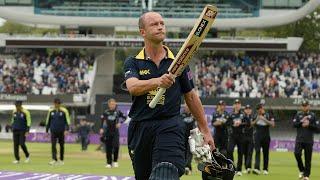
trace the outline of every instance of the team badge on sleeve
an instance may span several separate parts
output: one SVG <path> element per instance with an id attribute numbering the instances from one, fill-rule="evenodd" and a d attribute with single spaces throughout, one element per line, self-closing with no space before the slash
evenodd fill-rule
<path id="1" fill-rule="evenodd" d="M 129 70 L 125 72 L 125 77 L 128 77 L 132 72 Z"/>
<path id="2" fill-rule="evenodd" d="M 188 80 L 192 80 L 193 79 L 193 75 L 190 69 L 187 73 L 188 79 Z"/>

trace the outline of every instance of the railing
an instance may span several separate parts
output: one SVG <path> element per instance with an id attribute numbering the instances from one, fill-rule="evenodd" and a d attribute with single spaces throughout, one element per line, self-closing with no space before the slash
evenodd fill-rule
<path id="1" fill-rule="evenodd" d="M 0 40 L 1 38 L 20 39 L 24 39 L 43 38 L 58 39 L 65 38 L 72 39 L 76 38 L 85 39 L 93 39 L 112 38 L 141 38 L 141 36 L 137 35 L 113 35 L 95 34 L 90 34 L 86 35 L 82 34 L 51 34 L 49 33 L 44 35 L 40 34 L 10 34 L 0 33 Z"/>
<path id="2" fill-rule="evenodd" d="M 5 34 L 1 34 L 0 32 L 0 38 L 21 39 L 29 39 L 40 38 L 59 39 L 63 38 L 70 39 L 104 39 L 108 38 L 127 39 L 132 39 L 130 38 L 138 39 L 142 39 L 140 35 L 114 35 L 94 34 L 90 34 L 86 35 L 82 34 L 48 34 L 44 35 L 38 34 L 11 34 L 13 35 Z M 240 36 L 222 36 L 218 38 L 215 39 L 226 40 L 267 40 L 280 41 L 286 39 L 286 38 L 265 37 L 259 36 L 250 37 Z"/>

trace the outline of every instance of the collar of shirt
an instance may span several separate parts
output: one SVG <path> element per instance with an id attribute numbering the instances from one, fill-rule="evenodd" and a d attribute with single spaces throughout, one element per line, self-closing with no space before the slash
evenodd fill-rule
<path id="1" fill-rule="evenodd" d="M 145 52 L 145 46 L 135 57 L 135 59 L 142 60 L 150 60 L 150 58 L 148 57 L 146 57 Z M 173 60 L 174 60 L 175 57 L 174 56 L 172 52 L 167 46 L 163 46 L 166 51 L 167 51 L 167 56 L 165 57 Z"/>

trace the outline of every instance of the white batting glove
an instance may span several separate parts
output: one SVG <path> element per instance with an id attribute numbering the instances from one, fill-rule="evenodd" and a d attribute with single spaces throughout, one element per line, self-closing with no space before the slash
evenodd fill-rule
<path id="1" fill-rule="evenodd" d="M 211 156 L 211 150 L 209 145 L 207 144 L 205 145 L 203 144 L 204 142 L 202 133 L 200 132 L 198 128 L 195 128 L 190 131 L 189 141 L 190 151 L 195 157 L 196 160 L 202 162 L 210 162 L 212 161 Z"/>
<path id="2" fill-rule="evenodd" d="M 123 123 L 127 125 L 130 123 L 131 119 L 128 115 L 126 119 Z"/>

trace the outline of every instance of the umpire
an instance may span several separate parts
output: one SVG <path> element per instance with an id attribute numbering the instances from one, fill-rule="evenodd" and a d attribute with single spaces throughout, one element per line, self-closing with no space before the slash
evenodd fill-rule
<path id="1" fill-rule="evenodd" d="M 64 107 L 61 106 L 61 100 L 55 97 L 54 102 L 54 108 L 50 109 L 49 109 L 46 121 L 46 133 L 47 131 L 47 134 L 50 129 L 51 137 L 51 143 L 52 157 L 52 161 L 48 163 L 50 164 L 48 165 L 54 165 L 59 164 L 62 165 L 64 164 L 63 159 L 64 161 L 64 142 L 65 144 L 64 138 L 67 133 L 69 129 L 70 122 L 70 118 L 68 110 Z M 58 163 L 57 154 L 57 149 L 56 147 L 57 139 L 60 145 L 60 162 Z"/>
<path id="2" fill-rule="evenodd" d="M 15 159 L 12 163 L 16 164 L 20 162 L 19 151 L 19 145 L 20 145 L 25 155 L 26 159 L 24 162 L 27 163 L 30 161 L 29 157 L 30 155 L 28 151 L 25 143 L 26 137 L 28 134 L 30 127 L 31 123 L 31 119 L 30 112 L 22 107 L 22 101 L 16 101 L 15 104 L 16 109 L 13 111 L 12 116 L 12 127 L 13 133 L 14 149 L 14 153 Z"/>
<path id="3" fill-rule="evenodd" d="M 299 178 L 304 180 L 308 180 L 310 175 L 311 167 L 311 163 L 313 147 L 314 138 L 314 134 L 319 128 L 319 122 L 316 118 L 314 113 L 310 111 L 310 107 L 309 102 L 305 100 L 302 104 L 302 111 L 298 111 L 295 116 L 293 120 L 293 124 L 295 129 L 297 129 L 297 133 L 294 153 L 298 166 L 300 172 L 299 174 Z M 304 150 L 305 164 L 306 165 L 303 164 L 302 157 L 302 150 Z"/>

